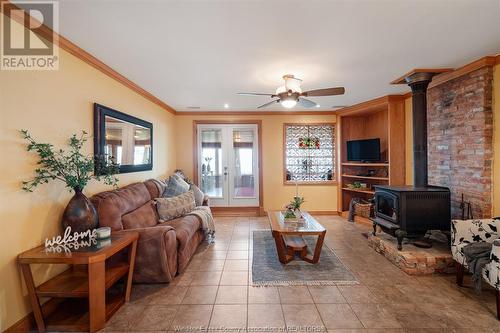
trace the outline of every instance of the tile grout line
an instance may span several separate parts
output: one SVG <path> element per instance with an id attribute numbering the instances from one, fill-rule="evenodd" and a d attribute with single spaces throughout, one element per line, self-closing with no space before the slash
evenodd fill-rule
<path id="1" fill-rule="evenodd" d="M 323 325 L 324 331 L 326 331 L 327 333 L 328 330 L 319 310 L 315 300 L 310 291 L 310 286 L 307 286 L 307 289 L 310 295 L 313 302 L 315 308 Z M 335 287 L 338 289 L 336 286 Z"/>

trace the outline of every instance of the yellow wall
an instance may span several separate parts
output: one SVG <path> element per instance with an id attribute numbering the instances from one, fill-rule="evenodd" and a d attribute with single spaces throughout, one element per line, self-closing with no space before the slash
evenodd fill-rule
<path id="1" fill-rule="evenodd" d="M 405 170 L 406 174 L 405 177 L 405 181 L 407 185 L 413 185 L 413 150 L 412 117 L 412 98 L 410 97 L 405 100 L 405 141 L 406 145 L 405 154 L 405 163 L 406 167 Z"/>
<path id="2" fill-rule="evenodd" d="M 184 170 L 189 177 L 193 177 L 193 120 L 262 120 L 262 156 L 263 178 L 264 206 L 265 210 L 282 208 L 294 196 L 295 186 L 283 185 L 283 124 L 289 122 L 297 123 L 310 122 L 335 122 L 337 118 L 333 115 L 329 116 L 280 116 L 276 115 L 260 116 L 197 116 L 177 115 L 176 120 L 176 141 L 182 143 L 182 148 L 177 150 L 177 167 Z M 299 187 L 300 194 L 305 197 L 306 201 L 304 205 L 305 209 L 319 211 L 337 211 L 337 186 L 333 185 L 324 186 L 314 185 L 304 185 Z"/>
<path id="3" fill-rule="evenodd" d="M 54 182 L 40 186 L 32 194 L 21 191 L 21 181 L 32 177 L 36 159 L 33 154 L 26 152 L 26 146 L 19 133 L 18 129 L 28 129 L 37 140 L 64 146 L 66 140 L 72 133 L 79 133 L 83 130 L 93 134 L 93 102 L 97 102 L 151 122 L 154 126 L 154 166 L 152 171 L 119 175 L 120 186 L 153 177 L 166 175 L 175 169 L 175 147 L 169 143 L 174 141 L 174 116 L 76 58 L 61 50 L 60 55 L 60 66 L 58 71 L 0 71 L 0 155 L 2 159 L 0 177 L 0 231 L 2 229 L 0 251 L 0 331 L 5 330 L 30 311 L 24 285 L 15 262 L 17 254 L 41 244 L 45 237 L 53 236 L 60 233 L 59 222 L 64 208 L 71 196 L 61 183 Z M 93 182 L 83 191 L 88 195 L 107 189 L 107 186 Z M 38 267 L 35 272 L 35 277 L 39 282 L 54 273 Z M 85 148 L 87 154 L 92 154 L 92 139 Z"/>
<path id="4" fill-rule="evenodd" d="M 493 216 L 500 216 L 500 64 L 494 67 L 493 92 L 493 119 L 494 123 L 493 142 L 493 202 Z"/>

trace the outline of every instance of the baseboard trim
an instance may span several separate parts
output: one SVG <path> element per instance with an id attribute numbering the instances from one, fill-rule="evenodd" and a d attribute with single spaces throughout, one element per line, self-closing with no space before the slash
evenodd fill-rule
<path id="1" fill-rule="evenodd" d="M 307 211 L 309 214 L 314 215 L 334 215 L 338 216 L 339 214 L 339 212 L 335 210 L 320 210 L 316 211 L 312 210 L 314 211 Z"/>
<path id="2" fill-rule="evenodd" d="M 254 217 L 261 216 L 261 212 L 263 211 L 263 207 L 211 207 L 211 210 L 214 216 L 223 216 L 221 217 L 228 216 L 228 217 L 235 216 L 233 217 L 249 216 Z"/>
<path id="3" fill-rule="evenodd" d="M 373 223 L 370 219 L 360 216 L 355 215 L 354 218 L 354 222 L 357 223 L 361 223 L 372 226 L 373 224 Z M 339 215 L 347 220 L 349 212 L 347 211 L 345 211 L 339 214 Z"/>
<path id="4" fill-rule="evenodd" d="M 36 331 L 35 326 L 36 326 L 33 313 L 31 311 L 29 314 L 22 318 L 14 324 L 5 330 L 4 333 L 23 333 L 34 332 Z"/>

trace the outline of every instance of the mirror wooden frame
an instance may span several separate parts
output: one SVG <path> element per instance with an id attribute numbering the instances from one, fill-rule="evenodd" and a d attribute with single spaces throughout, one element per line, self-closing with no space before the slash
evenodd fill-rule
<path id="1" fill-rule="evenodd" d="M 152 170 L 153 166 L 153 124 L 149 122 L 140 119 L 96 103 L 94 103 L 94 154 L 98 156 L 104 155 L 104 149 L 106 142 L 106 138 L 105 117 L 107 116 L 126 122 L 141 126 L 149 129 L 151 137 L 151 150 L 150 163 L 137 165 L 119 165 L 119 174 Z"/>

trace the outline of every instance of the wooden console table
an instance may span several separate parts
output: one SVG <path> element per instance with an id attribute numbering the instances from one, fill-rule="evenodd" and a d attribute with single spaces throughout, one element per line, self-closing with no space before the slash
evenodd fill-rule
<path id="1" fill-rule="evenodd" d="M 85 331 L 94 332 L 104 328 L 106 320 L 110 318 L 125 302 L 129 302 L 138 236 L 136 232 L 112 233 L 111 239 L 100 241 L 91 246 L 74 249 L 68 252 L 61 248 L 61 252 L 48 250 L 41 246 L 25 252 L 18 256 L 18 262 L 25 280 L 33 310 L 34 316 L 39 332 L 54 331 Z M 64 264 L 71 265 L 68 269 L 38 286 L 35 286 L 30 264 Z M 124 285 L 122 290 L 113 286 L 120 278 L 124 278 Z M 52 297 L 41 307 L 39 297 Z M 127 249 L 129 253 L 118 253 Z M 112 260 L 107 260 L 115 254 Z"/>

